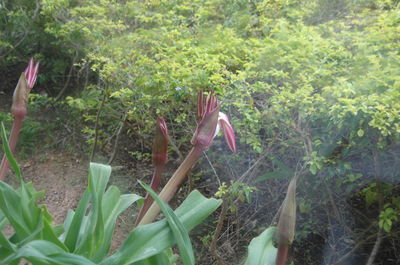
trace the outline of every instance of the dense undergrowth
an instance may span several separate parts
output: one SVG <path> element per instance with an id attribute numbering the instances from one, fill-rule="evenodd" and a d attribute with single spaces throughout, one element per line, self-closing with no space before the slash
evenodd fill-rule
<path id="1" fill-rule="evenodd" d="M 79 122 L 80 138 L 86 141 L 85 151 L 89 156 L 96 141 L 95 160 L 101 154 L 104 162 L 112 161 L 113 152 L 119 160 L 146 160 L 149 156 L 155 115 L 164 115 L 174 139 L 170 146 L 171 166 L 186 153 L 196 118 L 192 110 L 195 104 L 194 95 L 198 89 L 215 90 L 223 102 L 223 111 L 229 115 L 239 142 L 238 154 L 230 155 L 224 145 L 213 146 L 193 173 L 190 184 L 210 194 L 223 194 L 230 205 L 217 246 L 217 254 L 229 264 L 234 264 L 244 255 L 243 246 L 247 246 L 251 238 L 271 223 L 283 198 L 288 180 L 295 174 L 299 175 L 298 188 L 299 211 L 295 247 L 292 255 L 295 264 L 365 264 L 378 241 L 377 264 L 396 264 L 400 258 L 399 226 L 400 208 L 399 164 L 400 108 L 400 10 L 398 0 L 320 0 L 312 1 L 290 0 L 259 0 L 134 1 L 4 0 L 0 2 L 0 69 L 4 77 L 0 82 L 2 92 L 9 94 L 26 61 L 32 55 L 42 63 L 38 83 L 31 96 L 30 107 L 39 111 L 67 109 L 68 115 L 50 121 L 65 129 Z M 201 236 L 198 251 L 205 253 L 212 241 L 213 229 Z M 29 139 L 42 132 L 35 122 L 39 122 L 44 126 L 53 126 L 31 117 L 31 131 L 22 134 Z M 215 256 L 204 253 L 202 264 L 212 264 Z M 8 114 L 1 113 L 1 120 L 10 121 Z M 29 141 L 21 147 L 29 148 Z M 78 135 L 69 133 L 66 137 Z"/>

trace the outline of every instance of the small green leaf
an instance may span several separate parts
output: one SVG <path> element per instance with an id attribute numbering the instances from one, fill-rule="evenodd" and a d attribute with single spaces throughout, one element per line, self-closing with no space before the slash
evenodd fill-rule
<path id="1" fill-rule="evenodd" d="M 364 130 L 360 129 L 357 131 L 357 135 L 360 137 L 363 137 L 364 135 Z"/>
<path id="2" fill-rule="evenodd" d="M 310 167 L 310 171 L 314 176 L 317 172 L 317 168 L 315 164 L 311 164 Z"/>

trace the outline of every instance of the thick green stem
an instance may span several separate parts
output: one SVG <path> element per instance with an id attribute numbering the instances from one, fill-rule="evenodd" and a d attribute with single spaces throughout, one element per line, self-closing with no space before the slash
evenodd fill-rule
<path id="1" fill-rule="evenodd" d="M 166 203 L 170 201 L 180 186 L 183 182 L 187 173 L 202 155 L 202 149 L 195 145 L 185 159 L 175 172 L 163 189 L 159 195 L 162 200 Z M 160 209 L 158 205 L 153 202 L 151 206 L 138 225 L 142 225 L 150 223 L 154 220 L 159 213 Z"/>
<path id="2" fill-rule="evenodd" d="M 11 152 L 15 155 L 15 150 L 22 124 L 23 119 L 14 119 L 14 120 L 9 140 L 9 144 Z M 10 167 L 10 165 L 5 155 L 4 154 L 0 167 L 0 181 L 3 181 Z"/>
<path id="3" fill-rule="evenodd" d="M 153 178 L 152 178 L 150 187 L 155 191 L 157 192 L 161 181 L 162 174 L 164 170 L 165 165 L 164 164 L 160 164 L 160 165 L 155 166 L 153 174 Z M 147 192 L 144 203 L 140 211 L 135 223 L 135 226 L 139 223 L 150 207 L 154 200 Z"/>

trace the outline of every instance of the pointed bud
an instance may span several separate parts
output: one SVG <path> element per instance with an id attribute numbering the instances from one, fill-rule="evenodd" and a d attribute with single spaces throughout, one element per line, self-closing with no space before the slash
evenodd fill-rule
<path id="1" fill-rule="evenodd" d="M 296 214 L 296 191 L 297 177 L 294 177 L 289 184 L 286 196 L 281 208 L 281 212 L 279 218 L 277 229 L 277 234 L 278 252 L 276 262 L 277 265 L 282 265 L 286 264 L 287 257 L 288 253 L 288 246 L 293 242 L 295 234 Z"/>
<path id="2" fill-rule="evenodd" d="M 155 135 L 153 145 L 153 164 L 156 165 L 160 165 L 160 164 L 164 165 L 167 161 L 168 143 L 169 139 L 167 126 L 165 121 L 162 117 L 158 117 L 157 119 L 157 123 L 155 131 Z"/>
<path id="3" fill-rule="evenodd" d="M 235 134 L 232 126 L 233 125 L 231 125 L 227 116 L 227 115 L 221 112 L 219 112 L 218 123 L 222 129 L 225 139 L 228 145 L 228 146 L 233 153 L 237 153 L 236 152 Z"/>
<path id="4" fill-rule="evenodd" d="M 29 89 L 28 91 L 30 92 L 35 84 L 36 82 L 39 66 L 39 62 L 35 63 L 33 58 L 31 58 L 29 62 L 27 67 L 24 72 L 25 74 L 25 78 Z"/>
<path id="5" fill-rule="evenodd" d="M 217 98 L 214 94 L 214 91 L 211 91 L 207 97 L 204 96 L 202 91 L 199 89 L 198 96 L 197 117 L 199 121 L 195 132 L 192 138 L 191 143 L 194 145 L 199 147 L 204 150 L 208 149 L 211 144 L 216 132 L 218 121 L 218 116 L 220 105 Z"/>
<path id="6" fill-rule="evenodd" d="M 296 185 L 297 181 L 294 177 L 289 184 L 286 196 L 284 201 L 282 205 L 281 211 L 278 223 L 278 228 L 277 235 L 278 243 L 286 244 L 290 244 L 293 242 L 295 233 L 296 213 Z"/>
<path id="7" fill-rule="evenodd" d="M 192 144 L 199 147 L 204 150 L 208 149 L 212 142 L 212 141 L 218 133 L 221 127 L 228 145 L 232 152 L 236 152 L 235 135 L 232 127 L 227 116 L 223 113 L 219 112 L 221 104 L 218 102 L 218 98 L 214 94 L 212 90 L 206 98 L 203 93 L 200 89 L 198 92 L 198 100 L 197 113 L 198 125 L 191 141 Z"/>
<path id="8" fill-rule="evenodd" d="M 29 90 L 28 91 L 28 86 L 25 77 L 26 76 L 22 73 L 20 77 L 17 85 L 14 91 L 12 105 L 11 110 L 12 116 L 16 119 L 23 119 L 25 116 L 27 112 L 26 106 L 27 106 Z"/>

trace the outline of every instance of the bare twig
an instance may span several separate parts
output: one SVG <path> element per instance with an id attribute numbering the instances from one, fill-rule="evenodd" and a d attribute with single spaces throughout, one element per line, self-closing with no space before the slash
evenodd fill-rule
<path id="1" fill-rule="evenodd" d="M 243 180 L 253 169 L 257 167 L 260 163 L 267 155 L 265 154 L 261 156 L 253 163 L 253 165 L 248 168 L 247 171 L 240 176 L 237 181 L 239 182 Z"/>
<path id="2" fill-rule="evenodd" d="M 95 124 L 95 138 L 93 146 L 91 152 L 90 157 L 90 161 L 92 161 L 94 156 L 95 150 L 97 146 L 98 138 L 98 127 L 100 115 L 101 112 L 104 104 L 106 100 L 107 96 L 107 94 L 105 90 L 102 92 L 104 93 L 103 98 L 99 106 L 96 117 Z"/>
<path id="3" fill-rule="evenodd" d="M 377 233 L 377 237 L 373 248 L 371 252 L 367 262 L 366 265 L 373 265 L 373 263 L 375 259 L 382 241 L 382 229 L 379 228 Z"/>
<path id="4" fill-rule="evenodd" d="M 117 133 L 112 154 L 108 162 L 108 164 L 111 164 L 115 158 L 117 152 L 119 140 L 121 134 L 124 126 L 127 120 L 128 114 L 128 112 L 129 108 L 127 108 L 124 115 L 123 121 L 121 123 Z"/>
<path id="5" fill-rule="evenodd" d="M 67 88 L 68 87 L 70 82 L 73 69 L 78 56 L 78 52 L 75 52 L 75 54 L 72 60 L 72 63 L 67 76 L 67 79 L 63 87 L 56 97 L 55 96 L 55 101 L 58 101 L 62 96 L 65 92 Z"/>
<path id="6" fill-rule="evenodd" d="M 224 264 L 224 262 L 222 258 L 218 255 L 216 249 L 216 245 L 220 235 L 229 207 L 229 203 L 225 198 L 223 201 L 221 212 L 218 219 L 216 228 L 209 248 L 211 254 L 218 260 L 220 265 Z"/>
<path id="7" fill-rule="evenodd" d="M 334 263 L 331 265 L 335 265 L 339 264 L 348 258 L 358 249 L 366 243 L 367 243 L 376 236 L 374 235 L 372 235 L 365 238 L 363 239 L 365 240 L 360 240 L 351 250 L 344 255 L 343 255 Z M 366 231 L 369 230 L 368 228 Z"/>

